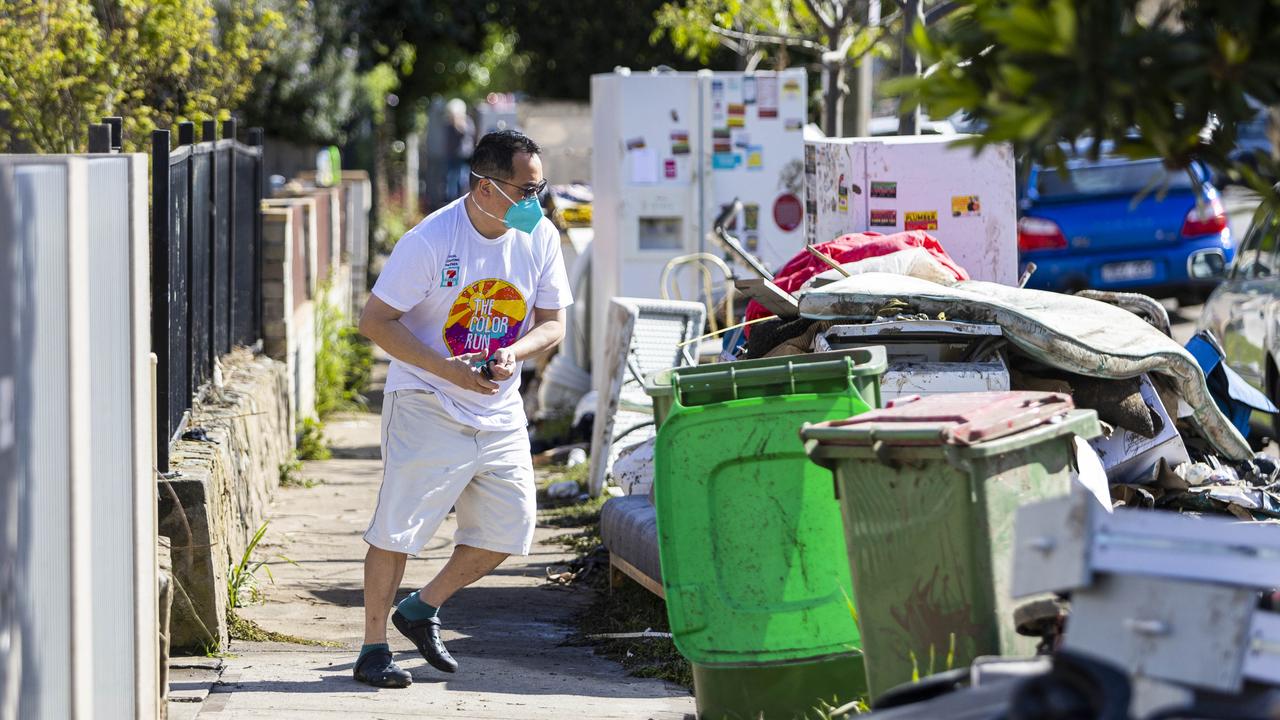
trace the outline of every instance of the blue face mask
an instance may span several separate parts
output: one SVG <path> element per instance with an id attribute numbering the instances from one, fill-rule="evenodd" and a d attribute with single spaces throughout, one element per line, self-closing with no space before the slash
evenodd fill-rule
<path id="1" fill-rule="evenodd" d="M 532 233 L 544 216 L 542 207 L 536 197 L 529 198 L 518 201 L 513 200 L 499 187 L 498 183 L 490 178 L 485 179 L 490 179 L 496 189 L 512 204 L 508 209 L 501 220 L 506 226 L 526 233 Z M 499 219 L 476 204 L 477 208 L 494 219 Z"/>

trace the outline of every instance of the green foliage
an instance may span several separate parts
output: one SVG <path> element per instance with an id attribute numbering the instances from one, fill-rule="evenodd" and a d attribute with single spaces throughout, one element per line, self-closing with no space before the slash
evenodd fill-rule
<path id="1" fill-rule="evenodd" d="M 923 104 L 934 118 L 962 110 L 987 127 L 973 145 L 1010 141 L 1020 155 L 1060 166 L 1066 158 L 1059 144 L 1085 137 L 1116 142 L 1119 152 L 1133 156 L 1159 156 L 1170 169 L 1186 169 L 1193 160 L 1203 160 L 1264 193 L 1270 188 L 1258 173 L 1231 161 L 1237 123 L 1257 113 L 1245 100 L 1247 94 L 1265 105 L 1280 104 L 1280 0 L 1248 2 L 1189 1 L 1154 5 L 1136 0 L 971 0 L 944 22 L 926 31 L 919 27 L 912 41 L 931 70 L 922 78 L 900 80 L 890 89 L 910 102 Z"/>
<path id="2" fill-rule="evenodd" d="M 21 148 L 36 152 L 71 152 L 85 149 L 88 124 L 106 115 L 124 116 L 126 150 L 149 148 L 149 131 L 185 119 L 219 117 L 220 109 L 237 107 L 249 91 L 253 79 L 272 49 L 272 33 L 284 27 L 282 15 L 262 0 L 11 0 L 0 5 L 0 110 L 9 114 L 11 131 L 0 125 L 0 149 Z"/>
<path id="3" fill-rule="evenodd" d="M 649 34 L 654 25 L 654 13 L 664 5 L 664 0 L 637 0 L 609 3 L 606 9 L 597 5 L 587 12 L 583 5 L 556 0 L 528 0 L 507 4 L 511 26 L 518 36 L 517 51 L 528 55 L 529 63 L 522 75 L 524 90 L 537 97 L 589 99 L 591 74 L 609 72 L 619 65 L 642 71 L 662 64 L 679 69 L 713 68 L 726 70 L 737 66 L 734 54 L 722 48 L 710 48 L 705 56 L 687 57 L 667 38 L 650 39 Z"/>
<path id="4" fill-rule="evenodd" d="M 265 521 L 253 535 L 238 563 L 232 566 L 228 574 L 228 600 L 229 610 L 261 601 L 262 597 L 260 581 L 257 575 L 259 570 L 265 571 L 270 582 L 274 583 L 274 579 L 266 560 L 251 561 L 251 555 L 265 534 L 268 525 Z M 291 564 L 297 564 L 281 555 L 275 557 Z"/>
<path id="5" fill-rule="evenodd" d="M 296 453 L 298 460 L 327 460 L 331 458 L 332 454 L 323 433 L 323 425 L 321 421 L 311 418 L 304 418 L 299 425 L 298 436 L 298 447 Z"/>
<path id="6" fill-rule="evenodd" d="M 302 476 L 303 465 L 301 460 L 295 458 L 281 464 L 278 469 L 279 475 L 279 483 L 280 487 L 303 488 L 309 489 L 323 482 L 312 478 L 306 478 Z"/>
<path id="7" fill-rule="evenodd" d="M 364 395 L 371 377 L 373 362 L 372 348 L 347 320 L 345 313 L 327 299 L 327 287 L 319 291 L 320 300 L 317 304 L 316 329 L 318 344 L 316 356 L 316 412 L 322 418 L 341 410 L 363 410 L 366 406 Z"/>
<path id="8" fill-rule="evenodd" d="M 361 88 L 356 69 L 358 51 L 345 28 L 345 21 L 340 3 L 300 0 L 269 0 L 277 5 L 285 24 L 267 31 L 274 49 L 266 59 L 250 93 L 239 107 L 247 124 L 264 128 L 270 136 L 286 137 L 294 142 L 345 143 L 348 124 L 352 121 L 359 106 Z"/>

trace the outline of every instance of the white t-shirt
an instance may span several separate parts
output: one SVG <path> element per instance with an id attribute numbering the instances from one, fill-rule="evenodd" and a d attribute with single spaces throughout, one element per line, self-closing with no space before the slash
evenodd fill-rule
<path id="1" fill-rule="evenodd" d="M 466 211 L 466 195 L 426 217 L 397 242 L 371 292 L 402 313 L 401 322 L 429 348 L 447 357 L 476 352 L 490 353 L 512 344 L 533 326 L 533 308 L 560 310 L 573 302 L 562 257 L 558 231 L 545 217 L 531 234 L 511 229 L 497 239 L 487 239 L 476 230 Z M 463 424 L 482 430 L 506 430 L 528 425 L 519 393 L 520 371 L 501 384 L 498 394 L 490 396 L 467 390 L 415 366 L 393 358 L 384 391 L 422 389 L 435 392 L 450 415 Z"/>

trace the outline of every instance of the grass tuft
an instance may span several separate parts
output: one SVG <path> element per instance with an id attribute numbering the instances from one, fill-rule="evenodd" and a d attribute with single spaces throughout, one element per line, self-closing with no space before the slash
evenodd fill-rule
<path id="1" fill-rule="evenodd" d="M 244 618 L 233 612 L 228 612 L 229 633 L 231 638 L 237 640 L 255 642 L 274 642 L 323 647 L 342 647 L 341 643 L 330 641 L 314 640 L 276 632 L 264 629 L 254 621 Z"/>

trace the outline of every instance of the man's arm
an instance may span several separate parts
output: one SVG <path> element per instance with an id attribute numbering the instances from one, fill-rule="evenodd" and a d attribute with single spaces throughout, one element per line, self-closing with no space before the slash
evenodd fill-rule
<path id="1" fill-rule="evenodd" d="M 534 325 L 531 330 L 513 344 L 494 353 L 492 371 L 494 378 L 498 380 L 508 379 L 515 373 L 515 363 L 536 357 L 549 351 L 558 345 L 564 337 L 566 312 L 564 309 L 551 310 L 534 307 L 533 311 L 534 317 Z"/>
<path id="2" fill-rule="evenodd" d="M 371 293 L 361 316 L 358 328 L 359 332 L 374 342 L 394 358 L 417 367 L 466 389 L 489 395 L 497 394 L 498 385 L 485 377 L 471 364 L 484 358 L 484 353 L 475 353 L 446 358 L 423 344 L 399 321 L 403 313 Z"/>

